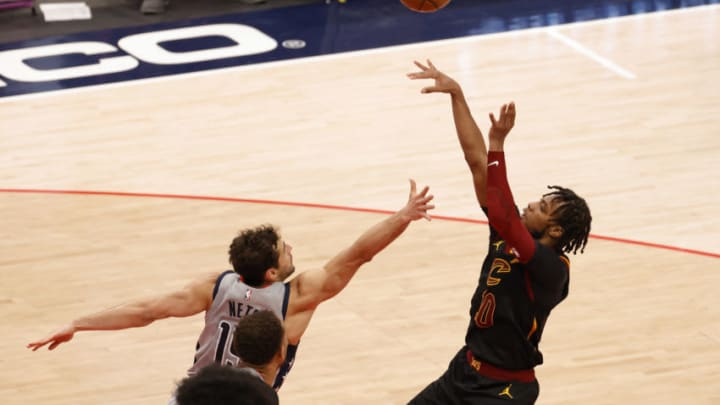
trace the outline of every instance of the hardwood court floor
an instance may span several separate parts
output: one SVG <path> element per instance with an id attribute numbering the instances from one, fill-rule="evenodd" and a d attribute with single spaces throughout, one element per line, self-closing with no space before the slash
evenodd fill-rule
<path id="1" fill-rule="evenodd" d="M 439 217 L 484 219 L 474 201 L 471 184 L 453 131 L 447 96 L 418 94 L 424 84 L 406 80 L 413 59 L 429 58 L 464 84 L 478 123 L 487 128 L 487 113 L 510 99 L 518 104 L 518 122 L 508 142 L 509 176 L 519 205 L 539 196 L 547 183 L 571 187 L 590 200 L 594 236 L 585 255 L 573 257 L 571 296 L 553 312 L 541 346 L 547 363 L 537 369 L 542 388 L 539 404 L 715 404 L 720 402 L 720 311 L 718 307 L 719 173 L 720 7 L 712 6 L 601 22 L 457 40 L 228 70 L 166 80 L 0 101 L 0 183 L 4 189 L 97 190 L 244 198 L 395 210 L 404 204 L 408 176 L 433 187 Z M 53 352 L 30 353 L 23 345 L 76 316 L 127 300 L 178 288 L 199 273 L 226 268 L 225 249 L 237 229 L 266 222 L 278 223 L 292 245 L 298 271 L 318 267 L 383 215 L 299 206 L 148 197 L 2 192 L 0 308 L 5 342 L 0 348 L 0 396 L 5 404 L 161 404 L 190 364 L 203 317 L 165 321 L 137 330 L 85 333 Z M 413 225 L 406 234 L 362 270 L 342 294 L 319 308 L 301 344 L 296 364 L 280 394 L 284 404 L 402 404 L 439 375 L 462 342 L 469 305 L 485 250 L 487 231 L 483 224 L 439 218 Z M 635 76 L 628 78 L 579 53 L 588 48 Z"/>

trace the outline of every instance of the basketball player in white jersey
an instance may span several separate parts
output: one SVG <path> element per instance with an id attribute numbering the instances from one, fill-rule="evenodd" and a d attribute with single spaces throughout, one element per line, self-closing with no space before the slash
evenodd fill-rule
<path id="1" fill-rule="evenodd" d="M 272 310 L 284 323 L 289 345 L 285 362 L 273 386 L 278 389 L 292 365 L 297 347 L 318 305 L 338 294 L 349 282 L 361 265 L 368 262 L 404 232 L 411 222 L 424 218 L 429 220 L 428 211 L 434 208 L 428 186 L 418 193 L 414 181 L 410 180 L 411 186 L 408 202 L 403 208 L 367 230 L 351 245 L 337 254 L 320 269 L 303 272 L 289 282 L 284 282 L 293 272 L 292 247 L 283 240 L 271 225 L 243 231 L 230 245 L 230 258 L 234 271 L 215 273 L 196 279 L 180 290 L 148 299 L 136 301 L 78 318 L 45 338 L 28 344 L 27 347 L 34 351 L 48 344 L 50 351 L 73 338 L 75 331 L 114 330 L 145 326 L 157 320 L 172 317 L 187 317 L 206 311 L 205 326 L 198 340 L 195 361 L 189 372 L 191 376 L 204 366 L 217 363 L 241 366 L 241 362 L 230 350 L 234 327 L 238 319 L 249 313 L 261 310 Z"/>

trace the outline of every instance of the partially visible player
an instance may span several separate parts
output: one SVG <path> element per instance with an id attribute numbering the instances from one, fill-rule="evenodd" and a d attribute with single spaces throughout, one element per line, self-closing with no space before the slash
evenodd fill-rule
<path id="1" fill-rule="evenodd" d="M 422 93 L 449 93 L 457 135 L 472 175 L 477 201 L 488 217 L 491 232 L 487 255 L 483 263 L 478 286 L 471 300 L 470 320 L 465 339 L 465 344 L 451 361 L 447 371 L 410 401 L 411 405 L 431 404 L 533 404 L 540 393 L 533 367 L 544 363 L 539 345 L 550 311 L 569 295 L 569 260 L 565 253 L 583 252 L 590 232 L 591 214 L 585 201 L 569 189 L 554 186 L 538 200 L 529 203 L 519 215 L 507 179 L 504 146 L 506 137 L 514 125 L 516 113 L 514 103 L 502 105 L 498 119 L 490 113 L 489 149 L 487 149 L 481 132 L 473 119 L 461 88 L 456 81 L 439 71 L 429 60 L 426 65 L 414 62 L 421 71 L 409 74 L 410 79 L 432 79 L 434 84 L 422 89 Z"/>
<path id="2" fill-rule="evenodd" d="M 232 352 L 241 359 L 243 366 L 237 370 L 265 383 L 268 387 L 272 388 L 278 372 L 284 361 L 287 350 L 287 337 L 282 323 L 272 311 L 266 310 L 261 310 L 242 317 L 236 324 L 232 347 Z M 236 393 L 233 388 L 224 386 L 240 378 L 231 372 L 219 370 L 210 372 L 206 370 L 212 367 L 235 368 L 231 366 L 211 365 L 200 370 L 194 376 L 186 378 L 180 385 L 169 401 L 168 405 L 178 405 L 194 403 L 210 403 L 210 398 L 223 402 L 222 396 Z M 252 388 L 253 383 L 240 381 L 241 387 L 238 391 Z M 261 390 L 257 391 L 261 394 L 267 390 Z M 216 389 L 218 393 L 209 392 Z M 183 399 L 178 400 L 179 393 Z M 248 398 L 255 398 L 251 394 Z M 278 396 L 274 396 L 276 402 Z"/>
<path id="3" fill-rule="evenodd" d="M 52 350 L 60 344 L 71 340 L 77 331 L 114 330 L 145 326 L 155 321 L 170 317 L 185 317 L 205 312 L 205 325 L 198 340 L 194 364 L 188 372 L 193 375 L 203 368 L 214 363 L 242 367 L 242 362 L 230 349 L 237 321 L 247 315 L 259 310 L 271 310 L 278 318 L 283 319 L 289 343 L 286 360 L 273 386 L 279 388 L 293 363 L 297 347 L 317 307 L 343 290 L 361 266 L 371 260 L 405 231 L 411 222 L 424 218 L 429 220 L 428 211 L 434 208 L 428 186 L 417 192 L 415 182 L 410 179 L 410 195 L 404 207 L 367 230 L 352 244 L 338 253 L 325 264 L 324 268 L 303 272 L 288 282 L 284 282 L 294 271 L 291 245 L 285 242 L 274 227 L 267 225 L 242 231 L 231 243 L 229 254 L 234 271 L 216 272 L 196 279 L 181 290 L 132 302 L 78 318 L 42 339 L 31 343 L 26 347 L 36 350 L 46 345 Z M 318 237 L 339 237 L 322 235 Z"/>
<path id="4" fill-rule="evenodd" d="M 255 376 L 240 369 L 215 364 L 204 368 L 200 372 L 181 381 L 177 389 L 177 396 L 175 404 L 180 405 L 277 405 L 279 402 L 277 394 L 273 389 Z"/>
<path id="5" fill-rule="evenodd" d="M 282 322 L 272 311 L 263 310 L 247 315 L 240 319 L 236 325 L 232 345 L 232 353 L 239 357 L 246 371 L 256 376 L 264 381 L 272 388 L 279 370 L 283 364 L 287 353 L 288 341 Z"/>

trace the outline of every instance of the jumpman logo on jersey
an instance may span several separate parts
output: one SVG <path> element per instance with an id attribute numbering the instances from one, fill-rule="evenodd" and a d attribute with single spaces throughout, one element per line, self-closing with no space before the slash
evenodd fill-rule
<path id="1" fill-rule="evenodd" d="M 495 248 L 496 251 L 501 251 L 501 246 L 502 246 L 504 242 L 503 239 L 492 244 Z"/>
<path id="2" fill-rule="evenodd" d="M 512 384 L 510 384 L 497 395 L 500 396 L 506 395 L 508 398 L 513 399 L 513 397 L 510 392 L 510 388 L 512 387 Z"/>

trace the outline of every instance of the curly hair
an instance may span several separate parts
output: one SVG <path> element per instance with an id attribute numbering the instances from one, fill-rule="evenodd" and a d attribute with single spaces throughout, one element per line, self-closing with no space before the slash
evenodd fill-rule
<path id="1" fill-rule="evenodd" d="M 267 365 L 282 348 L 284 332 L 283 324 L 272 311 L 262 310 L 245 316 L 238 321 L 232 343 L 232 352 L 241 358 L 244 362 L 257 366 Z"/>
<path id="2" fill-rule="evenodd" d="M 555 186 L 546 186 L 553 191 L 542 196 L 550 196 L 552 200 L 560 202 L 560 204 L 553 214 L 553 220 L 565 230 L 559 241 L 560 248 L 563 252 L 576 254 L 579 249 L 582 254 L 589 238 L 592 218 L 590 211 L 586 201 L 571 190 L 566 188 L 553 185 Z"/>
<path id="3" fill-rule="evenodd" d="M 229 261 L 232 265 L 235 272 L 243 277 L 243 281 L 250 286 L 257 287 L 261 286 L 264 281 L 264 277 L 265 273 L 269 268 L 278 266 L 278 262 L 279 254 L 277 250 L 277 244 L 280 239 L 277 229 L 274 226 L 265 224 L 255 228 L 243 230 L 238 236 L 234 238 L 229 248 Z"/>

